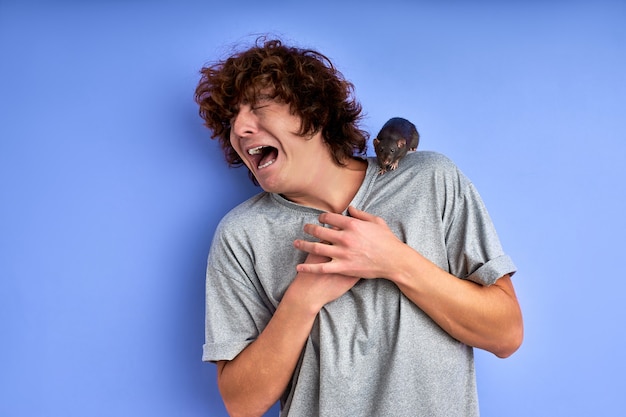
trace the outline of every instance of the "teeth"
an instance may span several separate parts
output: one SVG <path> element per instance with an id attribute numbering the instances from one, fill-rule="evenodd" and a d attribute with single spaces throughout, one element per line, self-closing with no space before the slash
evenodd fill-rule
<path id="1" fill-rule="evenodd" d="M 267 147 L 268 146 L 262 145 L 254 148 L 252 148 L 247 151 L 249 155 L 258 155 L 263 153 L 263 149 Z M 266 162 L 258 166 L 257 168 L 260 169 L 266 168 L 275 162 L 275 158 L 271 160 Z"/>
<path id="2" fill-rule="evenodd" d="M 262 153 L 262 149 L 266 146 L 258 146 L 260 147 L 253 148 L 248 150 L 248 153 L 251 155 L 256 155 Z"/>
<path id="3" fill-rule="evenodd" d="M 274 163 L 275 161 L 275 159 L 271 160 L 263 164 L 258 166 L 258 169 L 262 169 L 267 167 Z"/>

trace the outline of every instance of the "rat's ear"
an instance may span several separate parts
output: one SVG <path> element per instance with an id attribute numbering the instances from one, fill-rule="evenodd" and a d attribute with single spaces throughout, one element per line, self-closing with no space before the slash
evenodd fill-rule
<path id="1" fill-rule="evenodd" d="M 374 146 L 378 146 L 378 145 L 380 142 L 378 138 L 377 137 L 373 139 L 373 144 Z"/>
<path id="2" fill-rule="evenodd" d="M 404 148 L 406 145 L 406 140 L 404 139 L 399 139 L 397 142 L 398 149 L 399 148 Z"/>

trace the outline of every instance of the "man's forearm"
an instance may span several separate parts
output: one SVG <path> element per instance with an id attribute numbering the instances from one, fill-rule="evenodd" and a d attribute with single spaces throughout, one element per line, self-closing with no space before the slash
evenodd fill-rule
<path id="1" fill-rule="evenodd" d="M 336 299 L 346 293 L 360 279 L 336 274 L 319 274 L 297 273 L 295 278 L 289 286 L 272 318 L 256 340 L 247 347 L 232 360 L 218 363 L 218 383 L 222 397 L 230 416 L 260 416 L 278 400 L 289 383 L 318 313 L 325 304 Z M 309 254 L 306 259 L 307 263 L 323 262 L 329 259 Z"/>
<path id="2" fill-rule="evenodd" d="M 218 384 L 224 402 L 228 411 L 231 416 L 260 416 L 270 408 L 280 397 L 289 383 L 315 319 L 315 315 L 303 310 L 295 303 L 286 300 L 280 303 L 274 315 L 259 337 L 231 361 L 222 361 L 218 363 Z"/>
<path id="3" fill-rule="evenodd" d="M 463 343 L 489 351 L 500 357 L 510 356 L 520 346 L 523 336 L 523 325 L 521 311 L 509 276 L 502 277 L 494 284 L 488 287 L 454 277 L 430 262 L 414 251 L 412 256 L 406 256 L 403 272 L 395 275 L 392 279 L 404 294 L 416 304 L 449 334 Z"/>

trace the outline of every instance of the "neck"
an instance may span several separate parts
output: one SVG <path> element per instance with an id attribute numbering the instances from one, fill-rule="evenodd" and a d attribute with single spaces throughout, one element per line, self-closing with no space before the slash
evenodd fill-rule
<path id="1" fill-rule="evenodd" d="M 340 213 L 344 212 L 358 191 L 364 179 L 367 167 L 367 162 L 361 159 L 352 158 L 343 165 L 338 165 L 335 163 L 317 171 L 312 178 L 310 185 L 306 193 L 285 195 L 282 196 L 298 204 L 315 208 L 329 212 Z"/>

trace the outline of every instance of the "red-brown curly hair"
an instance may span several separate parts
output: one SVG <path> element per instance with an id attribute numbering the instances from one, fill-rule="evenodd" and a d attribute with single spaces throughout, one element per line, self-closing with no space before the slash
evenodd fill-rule
<path id="1" fill-rule="evenodd" d="M 230 143 L 230 122 L 237 113 L 240 102 L 254 104 L 261 91 L 271 91 L 274 99 L 289 104 L 293 113 L 301 118 L 301 135 L 306 136 L 320 131 L 331 152 L 336 163 L 342 165 L 353 156 L 366 154 L 368 133 L 359 128 L 362 107 L 353 96 L 354 85 L 346 80 L 327 57 L 317 51 L 286 46 L 280 40 L 261 37 L 256 40 L 254 46 L 201 69 L 201 78 L 195 92 L 195 100 L 200 106 L 199 113 L 205 124 L 212 132 L 212 138 L 218 137 L 229 166 L 242 166 L 243 162 Z"/>

